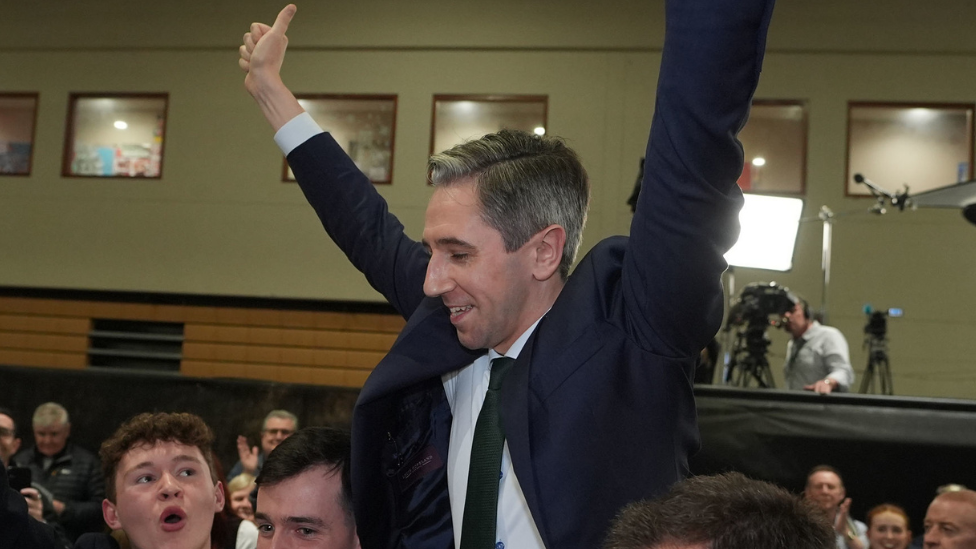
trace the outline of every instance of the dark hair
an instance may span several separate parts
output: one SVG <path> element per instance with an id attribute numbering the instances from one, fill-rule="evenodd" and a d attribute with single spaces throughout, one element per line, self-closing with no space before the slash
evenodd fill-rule
<path id="1" fill-rule="evenodd" d="M 0 415 L 4 415 L 9 416 L 14 425 L 12 435 L 16 438 L 17 430 L 17 423 L 12 411 L 4 407 L 0 407 Z"/>
<path id="2" fill-rule="evenodd" d="M 354 524 L 351 496 L 351 487 L 349 467 L 351 449 L 350 436 L 347 432 L 338 429 L 326 427 L 309 427 L 300 430 L 283 441 L 269 454 L 255 482 L 258 487 L 275 485 L 317 466 L 325 466 L 331 471 L 340 471 L 342 490 L 339 503 L 344 511 L 350 524 Z"/>
<path id="3" fill-rule="evenodd" d="M 802 304 L 802 308 L 804 315 L 807 320 L 814 320 L 811 314 L 809 303 L 804 297 L 797 296 L 798 301 Z"/>
<path id="4" fill-rule="evenodd" d="M 507 129 L 467 142 L 430 157 L 428 163 L 428 180 L 435 186 L 449 186 L 469 177 L 476 179 L 483 221 L 502 235 L 506 250 L 509 254 L 519 249 L 533 236 L 548 226 L 555 224 L 562 226 L 566 233 L 559 270 L 562 280 L 567 279 L 581 242 L 589 203 L 589 187 L 588 176 L 576 153 L 559 138 L 533 135 L 523 131 Z"/>
<path id="5" fill-rule="evenodd" d="M 718 475 L 694 477 L 675 484 L 668 493 L 659 499 L 633 503 L 624 508 L 612 525 L 603 549 L 650 549 L 668 544 L 707 544 L 710 549 L 790 548 L 797 549 L 833 549 L 835 545 L 834 531 L 823 512 L 808 502 L 804 501 L 782 488 L 767 482 L 752 480 L 739 473 L 726 473 Z"/>
<path id="6" fill-rule="evenodd" d="M 824 464 L 820 464 L 812 468 L 807 475 L 807 484 L 809 484 L 810 477 L 819 472 L 829 472 L 837 476 L 840 481 L 840 485 L 844 487 L 844 481 L 842 476 L 838 470 L 832 466 Z"/>
<path id="7" fill-rule="evenodd" d="M 114 503 L 116 496 L 115 476 L 118 465 L 127 452 L 136 446 L 151 446 L 159 442 L 173 442 L 198 448 L 206 462 L 213 482 L 217 484 L 217 477 L 214 470 L 212 447 L 214 436 L 212 431 L 200 417 L 189 413 L 144 413 L 133 417 L 118 428 L 112 436 L 102 444 L 99 451 L 108 499 Z"/>

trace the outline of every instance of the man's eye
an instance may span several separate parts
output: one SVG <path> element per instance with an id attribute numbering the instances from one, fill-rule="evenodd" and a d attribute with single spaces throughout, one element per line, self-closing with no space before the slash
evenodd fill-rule
<path id="1" fill-rule="evenodd" d="M 273 525 L 266 523 L 258 523 L 257 526 L 258 532 L 264 534 L 268 534 L 273 532 Z"/>
<path id="2" fill-rule="evenodd" d="M 135 481 L 138 484 L 151 482 L 153 480 L 153 476 L 148 474 L 146 475 L 142 475 L 136 478 Z"/>
<path id="3" fill-rule="evenodd" d="M 193 469 L 185 469 L 177 473 L 181 476 L 189 477 L 190 476 L 196 475 L 196 471 Z"/>
<path id="4" fill-rule="evenodd" d="M 453 253 L 452 255 L 451 253 L 451 258 L 456 261 L 463 261 L 467 259 L 469 254 L 465 253 Z"/>
<path id="5" fill-rule="evenodd" d="M 317 531 L 311 528 L 304 527 L 302 528 L 298 528 L 297 530 L 300 535 L 307 537 L 314 536 L 317 532 Z"/>

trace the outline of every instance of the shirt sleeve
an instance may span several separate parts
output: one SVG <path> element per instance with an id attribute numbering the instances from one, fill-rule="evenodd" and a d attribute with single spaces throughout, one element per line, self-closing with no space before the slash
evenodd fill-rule
<path id="1" fill-rule="evenodd" d="M 282 126 L 275 134 L 274 139 L 277 144 L 285 156 L 304 142 L 318 134 L 323 133 L 321 128 L 307 112 L 302 112 Z"/>
<path id="2" fill-rule="evenodd" d="M 850 363 L 848 345 L 845 339 L 840 332 L 829 334 L 825 341 L 823 361 L 829 372 L 827 377 L 835 380 L 838 384 L 838 388 L 843 391 L 849 391 L 854 382 L 855 377 L 853 369 Z"/>

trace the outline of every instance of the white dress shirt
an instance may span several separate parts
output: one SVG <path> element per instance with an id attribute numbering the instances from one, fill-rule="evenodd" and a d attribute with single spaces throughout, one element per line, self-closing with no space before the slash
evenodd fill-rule
<path id="1" fill-rule="evenodd" d="M 473 436 L 478 417 L 487 392 L 490 376 L 490 360 L 502 356 L 491 349 L 488 354 L 481 356 L 471 364 L 442 377 L 445 391 L 453 413 L 448 460 L 448 482 L 454 530 L 455 547 L 460 547 L 462 525 Z M 504 446 L 501 466 L 496 533 L 496 549 L 544 549 L 544 545 L 512 467 L 507 440 Z M 516 359 L 538 324 L 538 320 L 520 336 L 504 356 Z"/>

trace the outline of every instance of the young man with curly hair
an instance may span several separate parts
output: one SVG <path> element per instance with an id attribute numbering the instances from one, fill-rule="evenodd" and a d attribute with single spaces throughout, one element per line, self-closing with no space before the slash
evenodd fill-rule
<path id="1" fill-rule="evenodd" d="M 100 452 L 108 497 L 101 504 L 105 521 L 111 528 L 124 531 L 133 549 L 209 549 L 210 537 L 215 513 L 222 510 L 225 502 L 223 487 L 214 474 L 211 448 L 214 436 L 211 430 L 198 416 L 186 413 L 145 413 L 134 417 L 122 425 L 113 436 L 102 444 Z M 111 543 L 105 544 L 94 543 L 88 547 L 111 547 Z"/>

